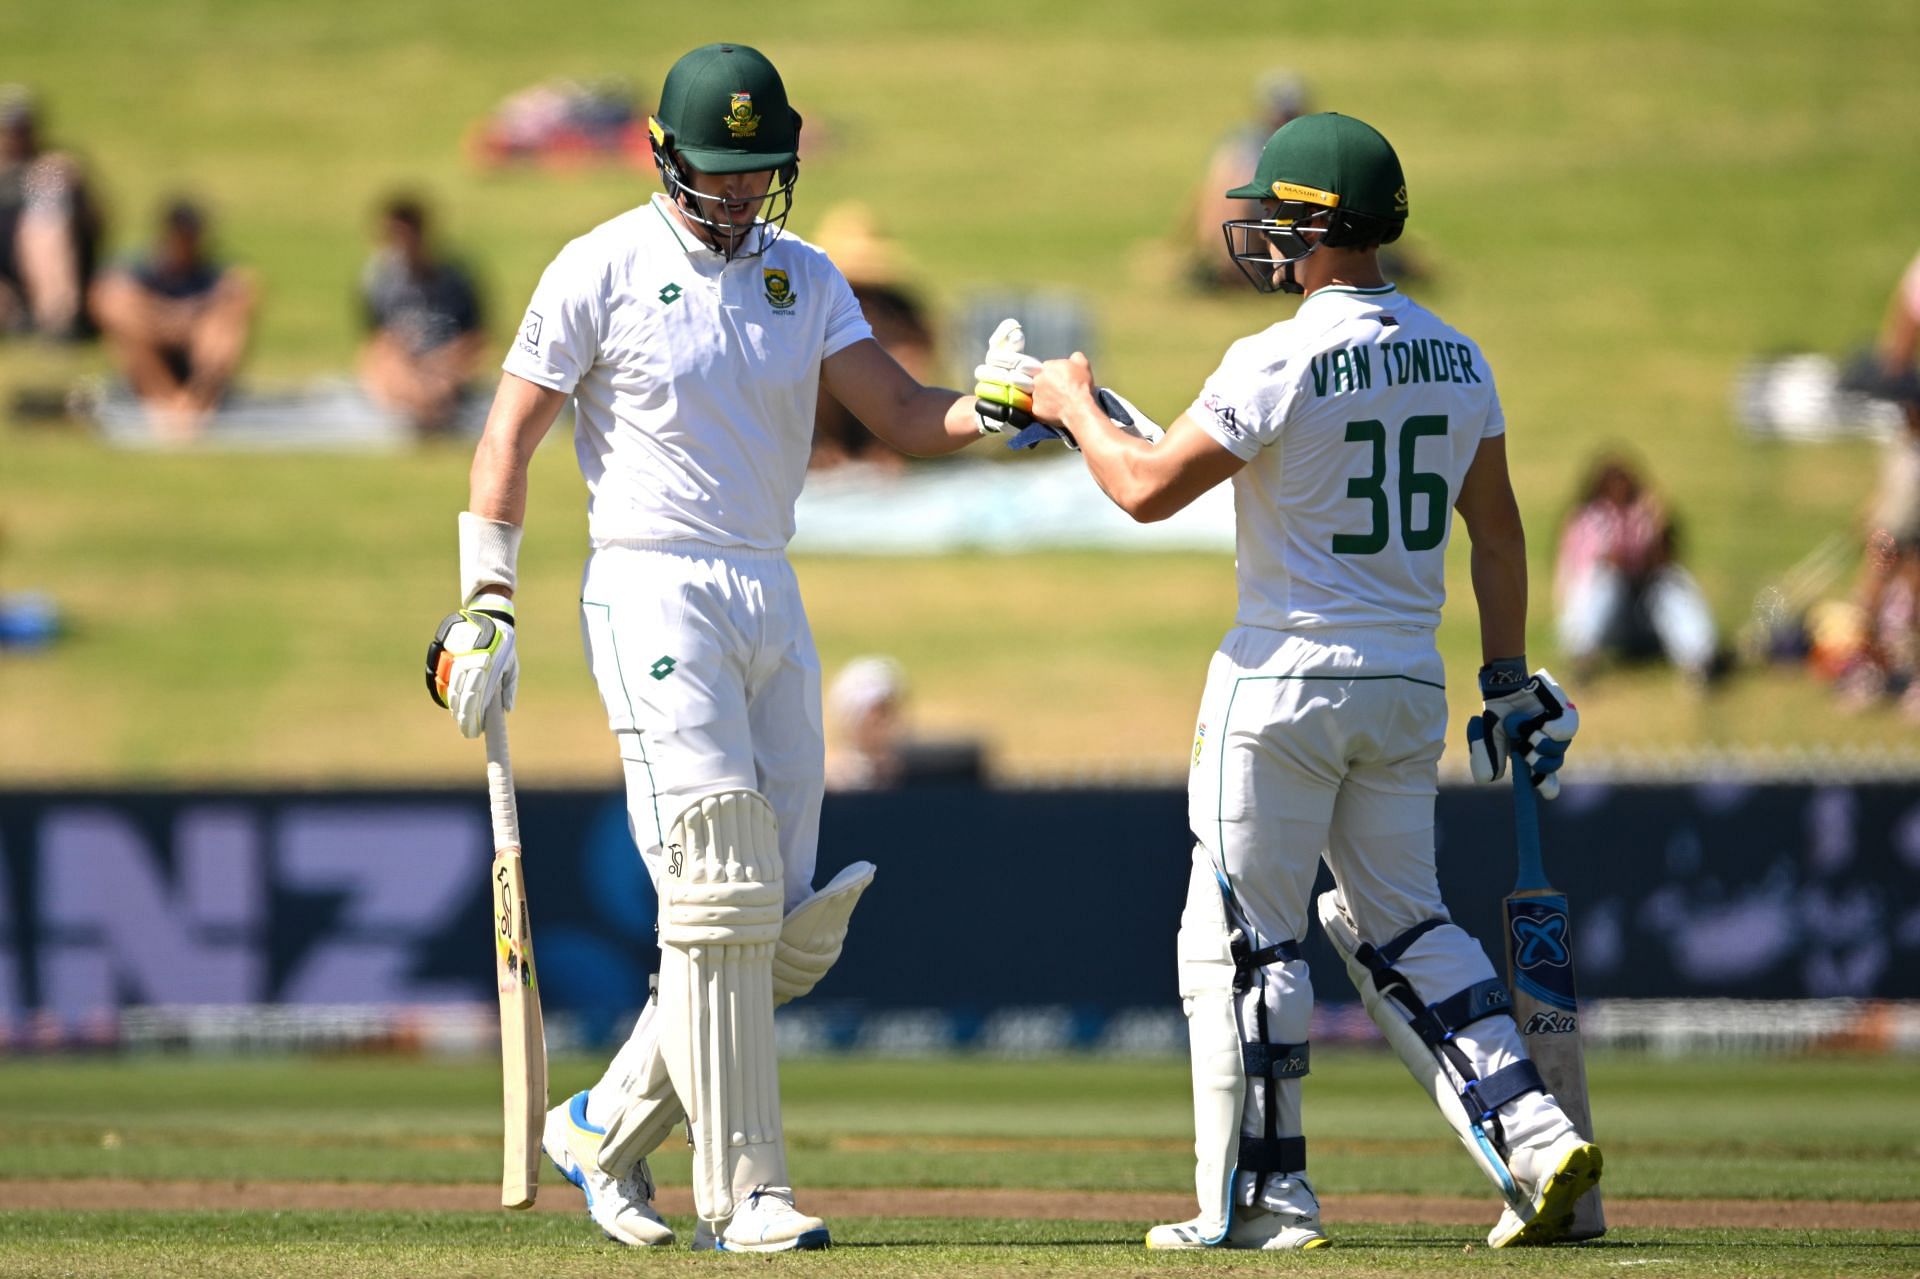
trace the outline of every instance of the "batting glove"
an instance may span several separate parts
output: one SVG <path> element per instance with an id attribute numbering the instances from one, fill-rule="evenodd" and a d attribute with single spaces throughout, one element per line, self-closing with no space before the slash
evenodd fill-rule
<path id="1" fill-rule="evenodd" d="M 1040 361 L 1024 353 L 1024 330 L 1017 319 L 1007 318 L 992 333 L 984 360 L 975 370 L 976 416 L 982 433 L 999 433 L 1007 429 L 1019 430 L 1031 423 L 1032 394 L 1035 374 L 1040 368 Z"/>
<path id="2" fill-rule="evenodd" d="M 1509 754 L 1517 751 L 1530 774 L 1541 799 L 1552 800 L 1561 790 L 1559 774 L 1567 748 L 1579 727 L 1578 710 L 1544 667 L 1528 677 L 1523 657 L 1492 662 L 1480 669 L 1480 683 L 1485 706 L 1482 714 L 1467 724 L 1470 767 L 1475 782 L 1491 782 L 1503 777 Z"/>
<path id="3" fill-rule="evenodd" d="M 430 694 L 438 705 L 451 711 L 462 735 L 472 738 L 483 732 L 485 712 L 497 697 L 503 710 L 510 710 L 514 703 L 518 675 L 513 602 L 506 596 L 485 592 L 441 621 L 426 654 L 426 680 Z"/>

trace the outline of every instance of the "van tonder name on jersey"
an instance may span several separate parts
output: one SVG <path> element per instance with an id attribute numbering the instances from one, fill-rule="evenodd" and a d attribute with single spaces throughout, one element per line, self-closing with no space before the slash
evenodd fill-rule
<path id="1" fill-rule="evenodd" d="M 1473 353 L 1467 345 L 1435 338 L 1409 340 L 1393 340 L 1375 344 L 1336 348 L 1313 356 L 1309 364 L 1316 396 L 1372 389 L 1376 353 L 1385 386 L 1419 383 L 1482 383 L 1482 378 L 1473 363 Z"/>

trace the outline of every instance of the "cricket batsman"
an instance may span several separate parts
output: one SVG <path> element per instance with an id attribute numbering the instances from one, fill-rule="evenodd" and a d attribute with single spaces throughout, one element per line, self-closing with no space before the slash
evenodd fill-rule
<path id="1" fill-rule="evenodd" d="M 860 862 L 818 892 L 812 889 L 824 768 L 819 663 L 786 549 L 809 455 L 817 387 L 822 384 L 884 441 L 911 455 L 950 454 L 1000 426 L 1016 400 L 1023 407 L 1035 362 L 1020 355 L 1017 326 L 1004 326 L 978 375 L 999 416 L 982 416 L 976 396 L 919 385 L 876 342 L 843 275 L 821 251 L 784 230 L 798 180 L 800 119 L 772 62 L 745 44 L 711 44 L 684 55 L 667 73 L 650 136 L 664 192 L 569 243 L 546 270 L 520 323 L 472 466 L 469 509 L 459 515 L 460 597 L 429 652 L 429 684 L 467 737 L 480 733 L 489 704 L 515 701 L 514 593 L 531 455 L 570 398 L 577 458 L 586 483 L 591 545 L 580 590 L 583 640 L 624 768 L 631 829 L 659 898 L 659 988 L 599 1083 L 550 1111 L 542 1145 L 559 1170 L 584 1192 L 590 1219 L 618 1243 L 667 1246 L 675 1235 L 655 1210 L 647 1157 L 684 1116 L 694 1147 L 695 1249 L 767 1252 L 828 1247 L 829 1228 L 797 1207 L 784 1149 L 774 1046 L 773 1007 L 808 992 L 838 957 L 852 909 L 874 870 Z"/>
<path id="2" fill-rule="evenodd" d="M 1505 988 L 1475 940 L 1451 921 L 1436 884 L 1433 815 L 1446 718 L 1443 665 L 1434 640 L 1444 598 L 1444 555 L 1456 509 L 1471 540 L 1471 576 L 1481 624 L 1485 713 L 1470 726 L 1473 776 L 1491 782 L 1514 754 L 1549 800 L 1579 717 L 1560 685 L 1524 659 L 1527 577 L 1524 532 L 1507 470 L 1505 424 L 1491 369 L 1478 346 L 1383 278 L 1377 250 L 1400 237 L 1410 206 L 1400 161 L 1382 134 L 1352 117 L 1319 113 L 1290 121 L 1267 140 L 1250 181 L 1225 194 L 1259 203 L 1260 215 L 1223 224 L 1230 256 L 1258 291 L 1305 295 L 1296 315 L 1234 344 L 1193 402 L 1155 445 L 1102 410 L 1085 357 L 1046 362 L 1034 382 L 1032 414 L 1076 441 L 1098 486 L 1139 521 L 1163 519 L 1230 478 L 1237 511 L 1238 614 L 1210 666 L 1192 751 L 1189 796 L 1195 850 L 1176 958 L 1191 1042 L 1199 1215 L 1149 1232 L 1148 1248 L 1312 1249 L 1327 1243 L 1308 1170 L 1300 1091 L 1309 1067 L 1310 975 L 1301 955 L 1317 864 L 1324 856 L 1336 882 L 1317 910 L 1374 1020 L 1506 1202 L 1491 1245 L 1551 1243 L 1569 1230 L 1573 1204 L 1601 1175 L 1601 1152 L 1577 1134 L 1526 1055 Z"/>

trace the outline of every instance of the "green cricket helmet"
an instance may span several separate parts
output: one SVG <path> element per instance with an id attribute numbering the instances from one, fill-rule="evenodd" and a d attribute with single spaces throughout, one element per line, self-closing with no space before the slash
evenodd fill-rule
<path id="1" fill-rule="evenodd" d="M 1294 275 L 1295 265 L 1323 244 L 1333 247 L 1365 247 L 1394 242 L 1400 235 L 1409 212 L 1405 181 L 1396 153 L 1379 131 L 1356 119 L 1333 112 L 1297 117 L 1274 132 L 1264 145 L 1251 181 L 1224 193 L 1230 198 L 1267 201 L 1266 217 L 1226 221 L 1223 230 L 1231 258 L 1260 292 L 1301 292 Z"/>
<path id="2" fill-rule="evenodd" d="M 780 235 L 790 210 L 797 177 L 800 116 L 791 108 L 779 72 L 761 52 L 742 44 L 711 44 L 682 56 L 666 75 L 657 112 L 649 121 L 652 149 L 666 192 L 696 225 L 704 229 L 716 249 L 729 259 L 759 256 Z M 771 171 L 776 175 L 752 226 L 742 231 L 726 214 L 723 198 L 692 190 L 687 171 L 718 175 Z"/>

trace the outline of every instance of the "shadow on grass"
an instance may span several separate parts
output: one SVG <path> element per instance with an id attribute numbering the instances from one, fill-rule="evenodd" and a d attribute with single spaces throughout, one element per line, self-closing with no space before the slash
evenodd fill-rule
<path id="1" fill-rule="evenodd" d="M 1920 1239 L 1865 1240 L 1743 1239 L 1604 1239 L 1556 1246 L 1550 1250 L 1568 1255 L 1589 1252 L 1629 1252 L 1659 1250 L 1720 1250 L 1744 1248 L 1819 1250 L 1859 1249 L 1920 1250 Z M 1103 1239 L 975 1239 L 893 1237 L 879 1240 L 835 1241 L 833 1250 L 879 1250 L 904 1247 L 922 1247 L 973 1250 L 1040 1248 L 1075 1249 L 1130 1248 L 1145 1252 L 1138 1233 L 1127 1236 Z M 1464 1245 L 1475 1251 L 1494 1252 L 1474 1239 L 1462 1237 L 1394 1237 L 1347 1240 L 1333 1235 L 1331 1248 L 1340 1251 L 1376 1250 L 1406 1252 L 1459 1251 Z M 1547 1250 L 1526 1249 L 1517 1251 L 1533 1256 Z"/>

